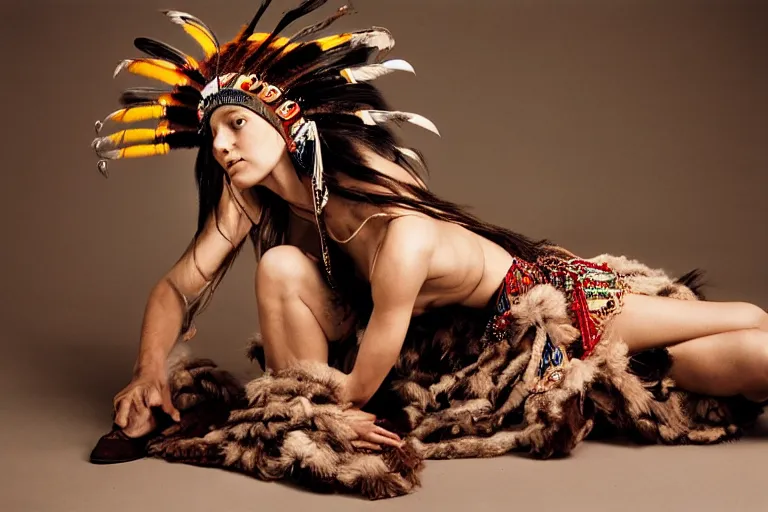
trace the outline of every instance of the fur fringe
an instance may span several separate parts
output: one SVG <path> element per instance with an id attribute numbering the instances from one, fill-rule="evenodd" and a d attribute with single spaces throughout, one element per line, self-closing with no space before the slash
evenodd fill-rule
<path id="1" fill-rule="evenodd" d="M 737 398 L 723 399 L 694 395 L 676 388 L 668 373 L 672 363 L 667 350 L 653 350 L 629 357 L 625 343 L 608 326 L 601 341 L 587 360 L 574 359 L 539 376 L 537 372 L 545 340 L 566 346 L 578 340 L 579 332 L 569 321 L 565 296 L 550 285 L 542 285 L 529 290 L 513 307 L 517 336 L 494 343 L 483 338 L 484 321 L 478 312 L 463 307 L 414 320 L 398 363 L 367 408 L 407 441 L 403 448 L 372 451 L 354 443 L 354 434 L 344 421 L 343 412 L 350 405 L 341 402 L 337 393 L 340 376 L 352 368 L 358 340 L 356 336 L 332 346 L 330 365 L 308 363 L 265 375 L 243 385 L 211 363 L 182 357 L 170 368 L 174 402 L 182 412 L 182 421 L 163 432 L 150 446 L 150 454 L 167 460 L 240 471 L 264 480 L 291 480 L 313 491 L 357 493 L 372 500 L 409 494 L 418 487 L 423 460 L 499 456 L 512 451 L 521 451 L 542 459 L 569 455 L 587 436 L 621 432 L 639 442 L 670 444 L 712 444 L 736 438 L 762 411 L 762 406 Z M 636 261 L 603 254 L 591 261 L 604 262 L 625 276 L 634 292 L 697 301 L 700 296 L 700 275 L 695 271 L 675 280 Z M 248 356 L 264 365 L 259 335 L 251 338 Z"/>

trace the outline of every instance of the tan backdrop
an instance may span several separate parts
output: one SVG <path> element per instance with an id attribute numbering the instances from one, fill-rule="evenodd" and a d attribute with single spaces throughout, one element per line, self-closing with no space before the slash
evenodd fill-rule
<path id="1" fill-rule="evenodd" d="M 484 218 L 535 237 L 547 237 L 586 257 L 606 252 L 630 256 L 677 274 L 698 266 L 706 270 L 712 300 L 747 300 L 768 308 L 768 205 L 768 3 L 761 1 L 562 1 L 354 0 L 358 15 L 339 20 L 337 30 L 379 25 L 391 29 L 397 42 L 391 56 L 412 62 L 417 75 L 395 74 L 378 81 L 395 108 L 419 112 L 436 122 L 442 138 L 412 127 L 403 131 L 409 142 L 423 149 L 432 168 L 432 189 Z M 153 85 L 127 74 L 111 79 L 118 60 L 139 55 L 132 45 L 133 37 L 149 35 L 194 53 L 195 43 L 157 11 L 165 7 L 199 15 L 225 41 L 251 18 L 259 2 L 183 0 L 118 2 L 33 0 L 3 3 L 1 9 L 3 149 L 1 291 L 8 386 L 30 385 L 31 395 L 12 395 L 16 403 L 35 404 L 61 413 L 95 432 L 108 428 L 111 396 L 128 381 L 147 292 L 180 254 L 193 234 L 197 211 L 191 150 L 166 157 L 113 163 L 109 180 L 100 177 L 90 145 L 94 121 L 117 109 L 119 92 L 129 85 Z M 246 250 L 219 290 L 215 301 L 201 319 L 194 349 L 232 369 L 247 369 L 243 356 L 244 339 L 257 327 L 251 252 Z M 261 27 L 268 27 L 294 1 L 275 0 Z M 53 386 L 61 391 L 55 405 L 40 396 Z M 341 3 L 332 1 L 322 12 L 330 13 Z M 90 437 L 77 448 L 87 452 Z"/>

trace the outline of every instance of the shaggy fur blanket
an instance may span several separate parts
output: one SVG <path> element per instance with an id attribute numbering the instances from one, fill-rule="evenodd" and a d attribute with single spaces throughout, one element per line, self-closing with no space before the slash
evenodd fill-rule
<path id="1" fill-rule="evenodd" d="M 456 307 L 414 320 L 397 365 L 367 408 L 406 440 L 403 448 L 374 451 L 356 445 L 354 433 L 344 420 L 343 411 L 351 405 L 339 401 L 339 377 L 353 364 L 358 337 L 334 346 L 330 364 L 303 364 L 241 383 L 210 361 L 181 357 L 169 367 L 173 401 L 182 413 L 182 421 L 166 429 L 149 443 L 149 454 L 166 460 L 236 470 L 264 480 L 290 480 L 313 490 L 355 492 L 371 499 L 399 496 L 416 490 L 424 459 L 497 456 L 516 450 L 542 459 L 567 455 L 586 437 L 619 433 L 640 442 L 674 444 L 690 443 L 711 444 L 734 438 L 763 411 L 758 405 L 739 398 L 724 399 L 695 395 L 676 388 L 668 373 L 672 361 L 667 350 L 653 350 L 629 357 L 625 343 L 608 326 L 599 344 L 587 360 L 572 359 L 559 369 L 537 376 L 544 339 L 566 346 L 578 340 L 579 332 L 568 319 L 564 295 L 550 285 L 540 285 L 528 291 L 512 308 L 517 327 L 514 338 L 491 342 L 482 336 L 488 314 Z M 699 300 L 697 274 L 692 273 L 673 281 L 667 274 L 622 257 L 603 255 L 591 260 L 606 263 L 625 277 L 635 293 L 667 296 L 683 300 Z M 264 363 L 257 335 L 250 346 L 250 357 Z"/>

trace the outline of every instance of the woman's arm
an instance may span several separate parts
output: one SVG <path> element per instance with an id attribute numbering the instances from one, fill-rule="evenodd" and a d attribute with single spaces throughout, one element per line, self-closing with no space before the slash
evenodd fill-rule
<path id="1" fill-rule="evenodd" d="M 210 283 L 210 278 L 231 252 L 245 237 L 250 230 L 251 224 L 225 188 L 217 210 L 218 224 L 212 214 L 196 241 L 189 245 L 185 252 L 153 288 L 147 300 L 142 324 L 139 351 L 132 380 L 114 399 L 115 423 L 131 437 L 143 436 L 154 428 L 154 420 L 150 411 L 150 407 L 160 407 L 174 419 L 179 420 L 179 414 L 172 405 L 167 382 L 167 357 L 178 339 L 187 311 L 188 304 L 196 299 Z"/>
<path id="2" fill-rule="evenodd" d="M 231 190 L 225 185 L 215 215 L 209 216 L 201 233 L 187 248 L 185 252 L 153 288 L 146 304 L 142 328 L 139 355 L 136 364 L 136 373 L 164 371 L 165 362 L 178 337 L 189 304 L 195 301 L 211 283 L 211 279 L 233 249 L 243 241 L 252 227 L 251 218 L 257 219 L 260 214 L 253 199 L 246 200 L 236 188 Z M 246 209 L 245 214 L 240 204 Z"/>
<path id="3" fill-rule="evenodd" d="M 435 229 L 426 220 L 413 216 L 408 216 L 391 221 L 371 276 L 373 308 L 369 323 L 363 336 L 355 364 L 347 382 L 347 397 L 356 407 L 362 407 L 373 396 L 397 361 L 411 320 L 415 302 L 421 289 L 429 274 L 430 264 L 435 245 Z"/>

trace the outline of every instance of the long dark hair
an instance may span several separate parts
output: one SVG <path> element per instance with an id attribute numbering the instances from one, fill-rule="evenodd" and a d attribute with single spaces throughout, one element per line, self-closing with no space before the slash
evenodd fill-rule
<path id="1" fill-rule="evenodd" d="M 274 35 L 290 22 L 324 4 L 325 0 L 306 0 L 294 11 L 288 11 L 273 32 L 265 41 L 250 43 L 246 41 L 264 10 L 259 11 L 239 39 L 221 48 L 221 58 L 205 63 L 206 70 L 214 65 L 217 73 L 253 73 L 283 91 L 285 99 L 292 99 L 300 105 L 304 116 L 316 123 L 321 141 L 326 184 L 331 195 L 355 202 L 387 207 L 406 207 L 440 220 L 456 223 L 496 243 L 512 254 L 533 261 L 551 245 L 545 240 L 535 241 L 523 235 L 483 221 L 468 213 L 464 207 L 442 199 L 424 188 L 399 181 L 367 166 L 360 149 L 365 148 L 400 165 L 418 179 L 429 172 L 416 150 L 403 151 L 389 126 L 364 124 L 354 113 L 360 110 L 390 111 L 389 107 L 377 88 L 367 81 L 347 81 L 341 71 L 382 58 L 380 45 L 389 37 L 383 29 L 372 29 L 372 44 L 353 43 L 351 38 L 342 38 L 327 49 L 316 43 L 300 44 L 289 52 L 287 43 L 298 41 L 327 27 L 332 21 L 348 11 L 341 10 L 326 20 L 301 31 L 292 39 L 274 44 Z M 289 210 L 286 202 L 263 187 L 256 187 L 248 193 L 255 194 L 263 209 L 260 222 L 250 233 L 257 260 L 269 249 L 285 242 L 289 221 Z M 225 172 L 213 158 L 209 136 L 204 136 L 196 164 L 196 175 L 199 197 L 198 227 L 196 237 L 201 233 L 207 219 L 214 214 L 225 183 Z M 332 273 L 341 293 L 364 299 L 366 287 L 354 274 L 348 257 L 335 245 L 331 244 Z M 208 299 L 243 247 L 241 242 L 224 261 L 206 292 Z M 343 176 L 356 182 L 383 187 L 386 192 L 377 192 L 341 185 Z M 196 305 L 190 317 L 201 309 Z M 297 165 L 297 171 L 307 173 Z"/>
<path id="2" fill-rule="evenodd" d="M 212 216 L 223 238 L 229 240 L 226 234 L 219 229 L 217 209 L 225 186 L 231 186 L 226 173 L 213 156 L 211 134 L 205 134 L 195 162 L 195 178 L 198 194 L 198 214 L 196 231 L 190 247 L 192 252 L 208 221 Z M 288 229 L 289 211 L 287 202 L 265 187 L 257 186 L 245 192 L 254 195 L 257 202 L 261 207 L 260 221 L 251 228 L 248 237 L 252 242 L 257 260 L 270 248 L 284 243 Z M 202 312 L 210 302 L 216 289 L 242 250 L 247 238 L 233 245 L 233 250 L 229 253 L 211 278 L 211 281 L 202 294 L 191 303 L 182 328 L 182 332 L 188 329 L 196 315 Z"/>
<path id="3" fill-rule="evenodd" d="M 397 180 L 367 166 L 359 148 L 364 147 L 400 165 L 419 180 L 429 172 L 423 160 L 417 161 L 404 157 L 391 130 L 385 127 L 365 125 L 333 115 L 331 119 L 315 118 L 322 140 L 326 181 L 330 194 L 355 202 L 385 207 L 404 207 L 420 212 L 433 218 L 458 224 L 475 233 L 499 245 L 511 254 L 531 262 L 554 247 L 546 240 L 535 240 L 505 228 L 486 222 L 467 212 L 467 208 L 440 198 L 428 189 Z M 250 190 L 262 208 L 260 221 L 249 233 L 257 262 L 269 248 L 285 243 L 289 222 L 289 210 L 287 202 L 268 189 L 258 185 Z M 201 146 L 196 162 L 195 175 L 199 199 L 198 221 L 195 239 L 201 234 L 207 220 L 216 214 L 217 206 L 227 179 L 225 171 L 213 158 L 210 139 Z M 361 281 L 353 271 L 350 258 L 336 246 L 331 244 L 331 257 L 334 279 L 343 295 L 361 311 L 370 311 L 370 296 L 366 297 L 369 284 Z M 208 304 L 217 286 L 231 267 L 245 244 L 244 239 L 230 253 L 216 272 L 202 299 L 194 303 L 188 316 L 190 320 Z M 340 184 L 342 176 L 367 184 L 383 187 L 389 192 L 376 193 L 359 187 L 347 187 Z"/>

